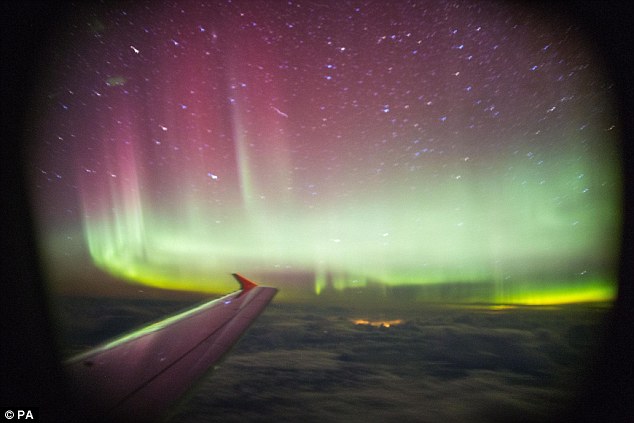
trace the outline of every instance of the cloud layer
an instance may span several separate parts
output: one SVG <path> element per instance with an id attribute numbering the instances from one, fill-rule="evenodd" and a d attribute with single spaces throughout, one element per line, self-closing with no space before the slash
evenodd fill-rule
<path id="1" fill-rule="evenodd" d="M 229 422 L 260 421 L 292 422 L 300 421 L 371 422 L 400 421 L 486 422 L 493 421 L 541 421 L 553 419 L 570 405 L 578 388 L 600 322 L 598 310 L 581 307 L 500 310 L 435 307 L 407 313 L 385 311 L 376 315 L 405 319 L 406 323 L 388 328 L 356 325 L 349 320 L 359 316 L 357 312 L 273 304 L 251 329 L 229 356 L 174 414 L 171 421 L 216 421 Z"/>

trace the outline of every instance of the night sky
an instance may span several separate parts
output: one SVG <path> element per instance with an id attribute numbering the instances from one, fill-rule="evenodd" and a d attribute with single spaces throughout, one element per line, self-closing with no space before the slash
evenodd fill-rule
<path id="1" fill-rule="evenodd" d="M 73 14 L 55 51 L 36 115 L 30 171 L 42 250 L 50 275 L 61 283 L 80 267 L 92 266 L 125 281 L 170 289 L 221 292 L 236 288 L 228 273 L 238 271 L 246 275 L 312 274 L 313 278 L 304 288 L 315 296 L 330 286 L 339 291 L 379 283 L 389 286 L 455 283 L 492 285 L 488 301 L 537 304 L 612 299 L 616 291 L 616 269 L 621 218 L 619 128 L 612 102 L 614 93 L 591 43 L 572 22 L 514 4 L 489 2 L 335 1 L 298 1 L 136 2 L 132 4 L 81 7 Z"/>

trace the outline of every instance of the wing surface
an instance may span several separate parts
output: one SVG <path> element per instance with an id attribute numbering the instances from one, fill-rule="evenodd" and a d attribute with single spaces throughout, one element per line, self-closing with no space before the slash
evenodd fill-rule
<path id="1" fill-rule="evenodd" d="M 215 363 L 228 351 L 274 297 L 278 289 L 259 286 L 240 275 L 234 274 L 242 289 L 152 324 L 96 347 L 67 361 L 66 367 L 74 385 L 78 399 L 85 404 L 80 417 L 89 420 L 130 421 L 156 421 L 165 413 L 168 407 L 185 393 Z"/>

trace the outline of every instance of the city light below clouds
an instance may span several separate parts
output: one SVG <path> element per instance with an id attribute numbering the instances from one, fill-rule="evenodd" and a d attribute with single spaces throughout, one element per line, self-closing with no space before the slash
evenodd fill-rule
<path id="1" fill-rule="evenodd" d="M 352 320 L 355 325 L 367 325 L 375 327 L 383 327 L 388 328 L 392 326 L 402 324 L 403 320 L 402 319 L 398 319 L 381 321 L 371 321 L 364 319 L 356 319 Z"/>

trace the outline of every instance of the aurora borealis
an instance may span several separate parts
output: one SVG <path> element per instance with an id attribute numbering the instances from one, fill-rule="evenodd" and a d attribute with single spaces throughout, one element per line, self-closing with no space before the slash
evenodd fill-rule
<path id="1" fill-rule="evenodd" d="M 311 293 L 319 293 L 328 283 L 340 290 L 377 281 L 385 285 L 491 284 L 486 300 L 502 303 L 545 304 L 612 299 L 615 295 L 620 223 L 619 129 L 612 104 L 612 86 L 602 75 L 602 64 L 578 29 L 540 12 L 505 3 L 485 2 L 347 2 L 181 1 L 81 8 L 51 58 L 51 75 L 41 99 L 33 152 L 32 178 L 43 249 L 57 275 L 78 264 L 86 250 L 94 266 L 125 281 L 157 287 L 218 293 L 234 287 L 228 274 L 239 271 L 245 274 L 305 273 L 315 275 Z"/>

